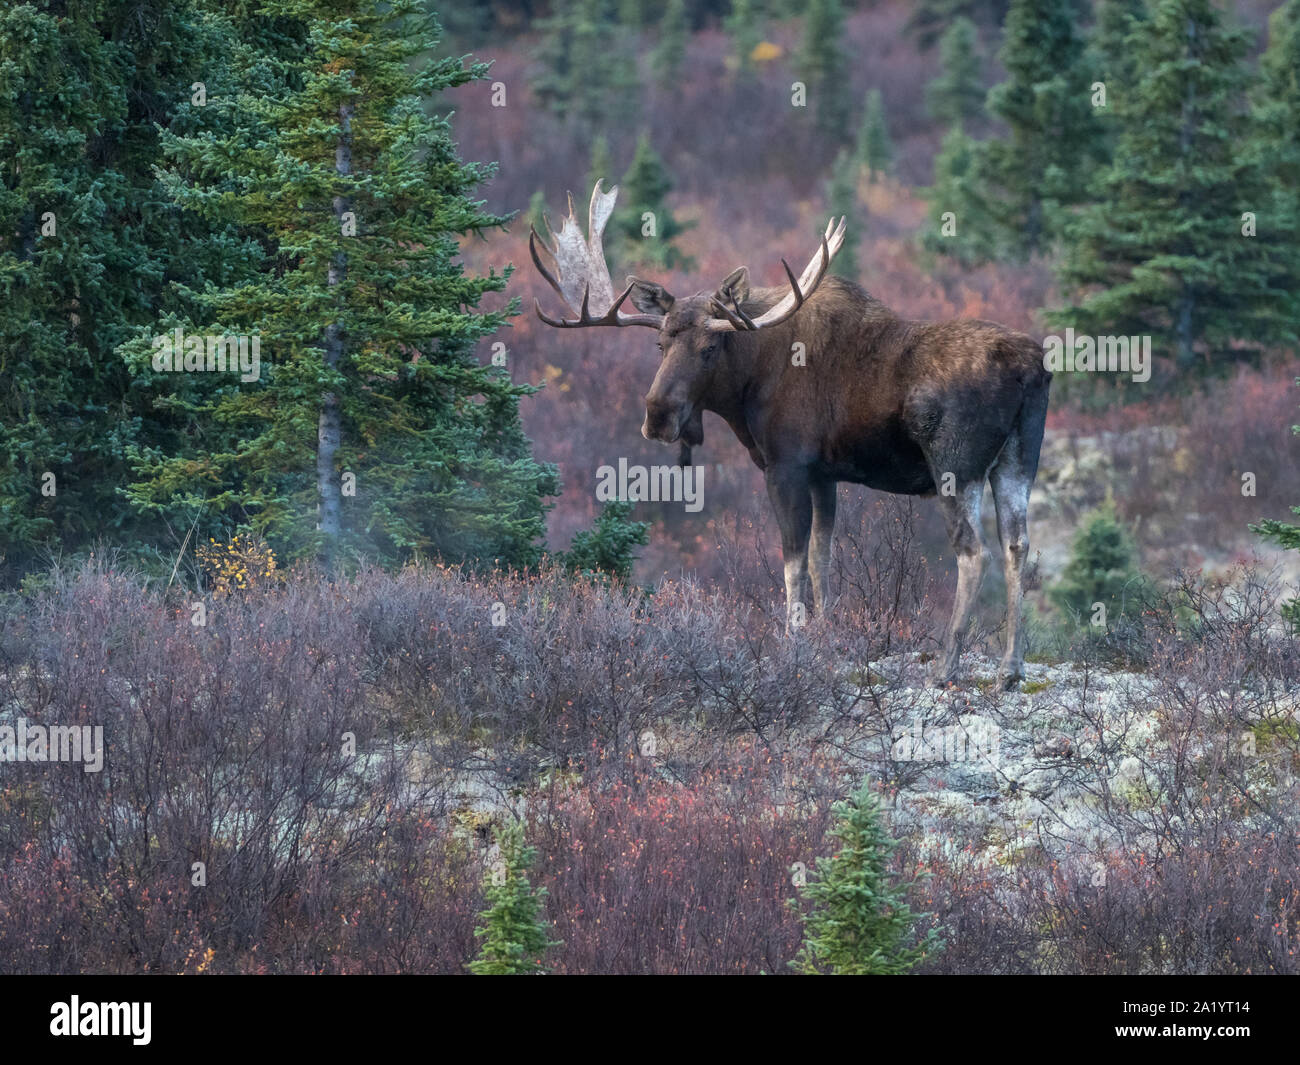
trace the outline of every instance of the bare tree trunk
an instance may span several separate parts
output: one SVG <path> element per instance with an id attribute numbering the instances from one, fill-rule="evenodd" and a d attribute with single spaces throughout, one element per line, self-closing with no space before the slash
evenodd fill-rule
<path id="1" fill-rule="evenodd" d="M 341 443 L 341 411 L 337 395 L 331 391 L 323 395 L 319 416 L 317 464 L 320 529 L 324 536 L 320 560 L 327 565 L 333 561 L 341 531 L 341 498 L 340 483 L 335 468 L 335 459 Z M 354 105 L 344 102 L 339 111 L 341 133 L 336 152 L 336 173 L 347 176 L 351 171 L 351 119 Z M 342 361 L 344 342 L 341 322 L 335 321 L 326 328 L 323 349 L 325 365 L 335 370 Z M 347 256 L 340 251 L 332 260 L 328 271 L 327 284 L 332 288 L 342 284 L 347 273 Z M 331 203 L 341 234 L 344 214 L 349 208 L 348 198 L 336 195 Z"/>

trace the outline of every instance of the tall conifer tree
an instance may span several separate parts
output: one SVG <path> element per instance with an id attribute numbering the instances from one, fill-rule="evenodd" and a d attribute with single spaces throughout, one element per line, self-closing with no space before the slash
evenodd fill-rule
<path id="1" fill-rule="evenodd" d="M 678 86 L 685 59 L 689 28 L 684 0 L 668 0 L 664 16 L 659 28 L 659 40 L 652 54 L 651 63 L 655 78 L 661 89 L 672 90 Z"/>
<path id="2" fill-rule="evenodd" d="M 857 250 L 861 237 L 861 223 L 863 212 L 859 205 L 857 185 L 860 167 L 852 154 L 846 150 L 841 150 L 834 163 L 827 185 L 827 204 L 830 217 L 845 217 L 847 222 L 843 246 L 831 265 L 830 273 L 855 281 L 859 281 L 859 269 Z"/>
<path id="3" fill-rule="evenodd" d="M 987 106 L 990 115 L 1007 126 L 1006 135 L 985 143 L 978 164 L 986 207 L 999 228 L 1004 251 L 1014 258 L 1047 251 L 1059 236 L 1067 208 L 1084 200 L 1088 175 L 1101 154 L 1100 130 L 1089 93 L 1091 81 L 1084 59 L 1084 43 L 1078 32 L 1077 0 L 1012 0 L 1005 22 L 1000 58 L 1008 77 L 989 92 Z"/>
<path id="4" fill-rule="evenodd" d="M 458 263 L 458 235 L 479 234 L 505 223 L 471 198 L 491 167 L 459 161 L 446 119 L 427 115 L 423 104 L 438 93 L 484 76 L 485 66 L 424 58 L 436 47 L 436 29 L 418 1 L 277 0 L 266 8 L 307 27 L 305 52 L 295 66 L 298 86 L 269 97 L 249 92 L 224 104 L 249 118 L 231 133 L 165 137 L 172 165 L 165 182 L 178 203 L 201 216 L 215 214 L 268 234 L 268 267 L 249 282 L 193 293 L 206 317 L 186 324 L 187 334 L 253 334 L 260 342 L 262 364 L 256 382 L 212 374 L 200 413 L 212 431 L 200 450 L 141 454 L 133 496 L 145 508 L 192 510 L 197 502 L 264 535 L 282 556 L 360 554 L 391 562 L 418 554 L 521 565 L 535 560 L 543 527 L 543 497 L 556 491 L 554 472 L 533 462 L 518 422 L 517 400 L 531 389 L 512 385 L 505 370 L 480 365 L 474 345 L 504 324 L 507 312 L 477 313 L 481 296 L 504 289 L 507 275 L 472 276 Z M 137 367 L 153 388 L 166 389 L 170 373 L 154 364 L 155 353 L 136 353 Z"/>
<path id="5" fill-rule="evenodd" d="M 1267 47 L 1260 59 L 1259 67 L 1261 76 L 1254 99 L 1251 153 L 1262 167 L 1270 198 L 1270 206 L 1262 213 L 1260 226 L 1283 235 L 1283 245 L 1276 249 L 1286 260 L 1286 269 L 1291 279 L 1279 286 L 1291 292 L 1290 308 L 1285 312 L 1291 320 L 1300 323 L 1300 0 L 1288 0 L 1270 16 Z"/>
<path id="6" fill-rule="evenodd" d="M 620 183 L 619 201 L 611 222 L 611 232 L 614 236 L 614 258 L 618 263 L 648 267 L 689 269 L 693 262 L 672 243 L 682 233 L 693 227 L 693 222 L 679 223 L 667 205 L 667 197 L 672 188 L 672 181 L 664 162 L 654 150 L 647 135 L 641 134 L 631 165 Z"/>
<path id="7" fill-rule="evenodd" d="M 848 126 L 851 104 L 848 73 L 849 61 L 845 46 L 845 16 L 841 0 L 808 0 L 804 18 L 804 37 L 796 68 L 807 85 L 809 101 L 819 131 L 826 135 L 843 137 Z"/>
<path id="8" fill-rule="evenodd" d="M 638 24 L 624 24 L 619 20 L 633 17 L 626 4 L 615 5 L 613 0 L 555 0 L 550 17 L 538 22 L 543 34 L 539 55 L 544 66 L 532 85 L 537 98 L 556 114 L 562 116 L 586 137 L 632 115 L 637 101 L 635 38 L 629 31 Z"/>
<path id="9" fill-rule="evenodd" d="M 867 94 L 862 121 L 857 140 L 857 152 L 860 163 L 867 168 L 872 182 L 891 169 L 894 156 L 894 145 L 889 133 L 882 93 L 874 87 Z"/>
<path id="10" fill-rule="evenodd" d="M 736 69 L 741 77 L 747 79 L 754 74 L 753 51 L 762 42 L 763 24 L 762 0 L 732 0 L 730 11 L 724 21 L 726 29 L 731 38 Z"/>
<path id="11" fill-rule="evenodd" d="M 997 253 L 997 228 L 987 209 L 979 183 L 978 162 L 982 145 L 969 136 L 960 125 L 954 125 L 945 136 L 935 162 L 934 184 L 927 192 L 929 224 L 921 236 L 921 244 L 928 251 L 946 255 L 965 265 L 974 265 L 995 258 Z"/>
<path id="12" fill-rule="evenodd" d="M 975 25 L 968 17 L 960 16 L 953 21 L 939 41 L 940 73 L 927 87 L 926 94 L 927 107 L 933 117 L 945 123 L 954 124 L 976 117 L 983 109 L 983 82 L 979 57 L 977 53 L 978 37 Z"/>
<path id="13" fill-rule="evenodd" d="M 1269 210 L 1277 205 L 1260 152 L 1249 151 L 1254 124 L 1244 105 L 1250 76 L 1243 62 L 1249 41 L 1210 0 L 1159 0 L 1150 20 L 1133 31 L 1128 46 L 1142 51 L 1144 72 L 1133 90 L 1115 104 L 1120 129 L 1113 164 L 1099 174 L 1090 205 L 1070 227 L 1067 254 L 1058 272 L 1064 290 L 1077 296 L 1076 302 L 1049 315 L 1050 321 L 1092 335 L 1152 335 L 1156 354 L 1173 355 L 1179 368 L 1240 358 L 1230 342 L 1293 340 L 1297 325 L 1288 313 L 1295 284 L 1295 216 Z"/>
<path id="14" fill-rule="evenodd" d="M 130 479 L 129 450 L 142 435 L 161 437 L 179 428 L 173 414 L 143 406 L 117 347 L 184 300 L 172 282 L 194 285 L 228 272 L 230 234 L 224 225 L 181 225 L 153 170 L 158 160 L 158 125 L 186 128 L 200 110 L 192 98 L 224 91 L 231 54 L 223 23 L 187 0 L 145 0 L 127 7 L 106 0 L 69 4 L 49 2 L 6 6 L 0 13 L 0 378 L 0 558 L 12 575 L 39 564 L 47 553 L 79 551 L 101 537 L 122 546 L 166 541 L 167 529 L 155 516 L 136 513 L 120 491 Z"/>

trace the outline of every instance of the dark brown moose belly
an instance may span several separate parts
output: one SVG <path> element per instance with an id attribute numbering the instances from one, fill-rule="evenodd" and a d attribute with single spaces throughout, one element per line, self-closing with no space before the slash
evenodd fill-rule
<path id="1" fill-rule="evenodd" d="M 885 492 L 908 495 L 932 495 L 936 490 L 933 478 L 920 447 L 900 433 L 890 433 L 887 441 L 874 437 L 849 446 L 836 447 L 812 468 L 814 477 L 860 484 Z"/>

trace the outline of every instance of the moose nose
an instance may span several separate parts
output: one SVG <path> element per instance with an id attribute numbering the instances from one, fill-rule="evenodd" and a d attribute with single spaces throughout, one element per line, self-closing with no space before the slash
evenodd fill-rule
<path id="1" fill-rule="evenodd" d="M 667 443 L 673 442 L 678 434 L 678 419 L 675 405 L 646 395 L 646 413 L 642 428 L 642 435 L 649 440 L 657 440 Z"/>

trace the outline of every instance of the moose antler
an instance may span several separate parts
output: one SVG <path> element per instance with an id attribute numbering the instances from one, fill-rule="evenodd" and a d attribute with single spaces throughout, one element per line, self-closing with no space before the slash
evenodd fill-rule
<path id="1" fill-rule="evenodd" d="M 622 326 L 641 325 L 659 329 L 664 316 L 647 314 L 622 314 L 620 308 L 635 287 L 630 283 L 616 299 L 603 251 L 603 231 L 613 211 L 618 191 L 617 185 L 606 194 L 599 179 L 594 186 L 589 209 L 589 237 L 584 239 L 576 217 L 571 193 L 569 197 L 569 212 L 557 237 L 550 229 L 553 246 L 538 234 L 535 228 L 530 229 L 530 254 L 537 269 L 578 318 L 572 319 L 552 319 L 541 309 L 540 302 L 535 300 L 536 313 L 541 320 L 551 326 L 565 328 L 605 325 Z M 539 243 L 547 261 L 539 253 Z"/>
<path id="2" fill-rule="evenodd" d="M 825 276 L 831 261 L 843 246 L 846 228 L 846 218 L 841 217 L 837 226 L 834 218 L 828 223 L 819 248 L 798 280 L 784 257 L 782 261 L 792 290 L 780 301 L 758 317 L 752 317 L 745 313 L 734 298 L 730 307 L 716 294 L 711 302 L 711 308 L 721 316 L 709 319 L 708 328 L 712 331 L 755 331 L 773 326 L 788 320 L 817 288 Z"/>

